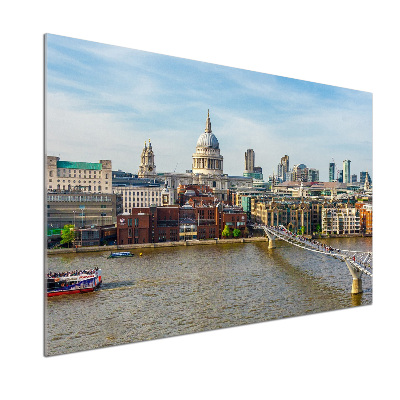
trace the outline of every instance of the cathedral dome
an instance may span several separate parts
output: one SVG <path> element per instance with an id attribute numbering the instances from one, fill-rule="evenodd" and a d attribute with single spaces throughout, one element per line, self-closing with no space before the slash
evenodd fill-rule
<path id="1" fill-rule="evenodd" d="M 219 144 L 218 140 L 215 135 L 211 132 L 205 132 L 199 136 L 196 146 L 197 147 L 206 147 L 215 149 L 219 149 Z"/>
<path id="2" fill-rule="evenodd" d="M 219 149 L 219 143 L 216 137 L 212 132 L 211 127 L 211 123 L 209 115 L 209 109 L 208 111 L 208 116 L 207 118 L 205 131 L 198 139 L 196 147 L 203 147 L 215 149 Z"/>

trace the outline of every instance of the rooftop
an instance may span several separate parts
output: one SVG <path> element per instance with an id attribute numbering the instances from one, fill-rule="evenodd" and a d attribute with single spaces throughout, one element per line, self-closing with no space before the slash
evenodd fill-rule
<path id="1" fill-rule="evenodd" d="M 98 170 L 102 170 L 102 164 L 100 163 L 79 162 L 64 161 L 57 161 L 57 168 L 74 169 Z"/>

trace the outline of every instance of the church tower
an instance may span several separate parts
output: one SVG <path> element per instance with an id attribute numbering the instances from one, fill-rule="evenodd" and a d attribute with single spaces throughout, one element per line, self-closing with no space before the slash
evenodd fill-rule
<path id="1" fill-rule="evenodd" d="M 151 143 L 149 138 L 149 142 L 148 147 L 146 142 L 145 142 L 143 150 L 141 154 L 141 165 L 140 163 L 138 174 L 139 178 L 152 178 L 156 176 L 156 166 L 154 162 L 154 155 Z"/>

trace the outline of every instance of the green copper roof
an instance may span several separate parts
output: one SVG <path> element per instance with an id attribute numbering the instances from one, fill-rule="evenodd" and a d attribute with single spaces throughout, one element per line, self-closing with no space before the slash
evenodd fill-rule
<path id="1" fill-rule="evenodd" d="M 74 169 L 78 169 L 97 170 L 101 170 L 102 168 L 102 164 L 100 163 L 77 162 L 64 161 L 57 161 L 57 168 Z"/>

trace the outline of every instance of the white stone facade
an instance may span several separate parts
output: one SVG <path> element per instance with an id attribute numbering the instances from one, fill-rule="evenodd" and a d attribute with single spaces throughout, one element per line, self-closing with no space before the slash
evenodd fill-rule
<path id="1" fill-rule="evenodd" d="M 123 212 L 127 212 L 130 213 L 132 208 L 139 207 L 149 207 L 153 205 L 159 206 L 168 205 L 174 204 L 175 197 L 173 191 L 169 191 L 166 187 L 160 186 L 127 186 L 125 187 L 120 187 L 114 188 L 114 193 L 122 195 L 123 208 Z"/>
<path id="2" fill-rule="evenodd" d="M 223 175 L 223 158 L 220 154 L 219 144 L 216 136 L 212 133 L 210 117 L 208 112 L 205 131 L 198 139 L 196 147 L 196 151 L 192 156 L 192 171 L 194 174 L 213 175 Z"/>
<path id="3" fill-rule="evenodd" d="M 47 156 L 46 187 L 48 192 L 55 191 L 79 191 L 87 193 L 112 193 L 112 164 L 110 160 L 101 160 L 97 163 L 79 162 L 61 161 L 59 157 L 51 156 Z"/>
<path id="4" fill-rule="evenodd" d="M 147 147 L 146 141 L 141 155 L 141 165 L 140 163 L 138 174 L 139 178 L 151 178 L 156 176 L 156 168 L 154 154 L 151 143 L 149 138 L 149 144 Z"/>

